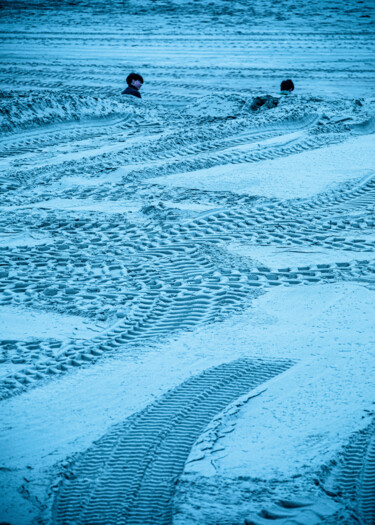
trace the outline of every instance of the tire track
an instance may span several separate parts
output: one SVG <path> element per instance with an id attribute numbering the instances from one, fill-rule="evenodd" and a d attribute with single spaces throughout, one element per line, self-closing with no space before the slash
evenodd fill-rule
<path id="1" fill-rule="evenodd" d="M 25 363 L 35 361 L 33 365 L 7 377 L 2 383 L 2 396 L 7 397 L 52 376 L 95 361 L 103 354 L 149 340 L 164 338 L 181 330 L 190 330 L 196 326 L 214 321 L 238 308 L 254 290 L 235 272 L 230 271 L 221 276 L 211 261 L 192 246 L 184 247 L 170 247 L 127 255 L 127 260 L 121 256 L 106 266 L 96 254 L 95 267 L 91 266 L 89 257 L 83 252 L 76 261 L 67 254 L 47 255 L 41 256 L 39 247 L 35 247 L 31 253 L 17 251 L 8 255 L 15 264 L 3 264 L 11 270 L 3 272 L 0 284 L 0 305 L 11 305 L 73 313 L 89 317 L 112 320 L 112 326 L 91 340 L 43 343 L 35 340 L 23 342 L 5 340 L 0 343 L 3 359 L 11 359 L 12 363 Z M 31 283 L 26 276 L 31 272 L 35 275 Z M 33 254 L 37 254 L 32 267 Z"/>
<path id="2" fill-rule="evenodd" d="M 289 226 L 296 223 L 310 227 L 312 222 L 314 225 L 321 224 L 323 229 L 345 229 L 349 227 L 360 228 L 359 224 L 365 223 L 373 229 L 374 221 L 370 208 L 375 190 L 375 174 L 371 173 L 358 181 L 345 183 L 338 188 L 318 195 L 310 199 L 299 199 L 283 201 L 276 200 L 259 205 L 252 197 L 239 195 L 228 192 L 206 192 L 202 190 L 190 190 L 197 201 L 216 204 L 224 207 L 235 209 L 241 221 L 245 221 L 248 226 L 272 225 Z M 186 189 L 177 188 L 167 189 L 162 186 L 152 185 L 153 195 L 157 190 L 159 200 L 175 201 L 179 203 L 189 199 L 189 194 Z M 351 218 L 348 212 L 352 208 L 362 208 L 364 214 L 359 218 Z M 116 198 L 116 193 L 111 190 L 106 194 L 106 198 Z M 216 211 L 208 214 L 214 222 Z M 185 221 L 184 225 L 190 223 L 194 223 L 194 219 Z M 147 191 L 145 186 L 142 191 Z"/>
<path id="3" fill-rule="evenodd" d="M 277 146 L 269 146 L 259 150 L 255 146 L 255 138 L 252 152 L 243 151 L 234 147 L 222 147 L 222 151 L 217 153 L 200 153 L 201 146 L 187 148 L 175 153 L 159 153 L 153 154 L 148 146 L 139 156 L 134 156 L 134 150 L 131 149 L 114 153 L 107 153 L 96 157 L 90 150 L 82 161 L 63 161 L 57 165 L 51 164 L 38 169 L 30 168 L 26 170 L 10 170 L 8 177 L 4 182 L 13 189 L 20 187 L 20 181 L 26 181 L 22 189 L 34 188 L 36 183 L 43 184 L 57 181 L 68 172 L 72 175 L 89 176 L 93 173 L 101 173 L 128 164 L 134 166 L 132 171 L 127 174 L 127 180 L 132 183 L 150 178 L 187 171 L 194 171 L 200 169 L 206 169 L 224 164 L 235 164 L 255 162 L 279 158 L 341 142 L 345 139 L 341 136 L 304 137 L 289 139 Z M 149 164 L 155 163 L 153 168 L 144 168 L 145 159 L 155 158 Z M 221 149 L 214 144 L 212 148 Z M 179 155 L 182 160 L 175 160 Z M 134 164 L 140 165 L 135 168 Z"/>
<path id="4" fill-rule="evenodd" d="M 355 261 L 351 263 L 323 264 L 273 270 L 267 267 L 261 267 L 240 271 L 219 269 L 217 265 L 194 245 L 191 244 L 147 250 L 129 258 L 127 262 L 121 256 L 118 262 L 112 260 L 110 268 L 113 274 L 106 271 L 98 264 L 99 273 L 92 273 L 85 264 L 80 266 L 85 275 L 85 289 L 81 291 L 59 275 L 54 282 L 45 279 L 44 274 L 35 275 L 33 283 L 27 283 L 25 278 L 13 278 L 10 284 L 6 273 L 0 283 L 0 305 L 12 305 L 40 308 L 44 301 L 46 311 L 59 309 L 59 301 L 61 313 L 68 312 L 110 321 L 110 325 L 98 335 L 88 340 L 46 341 L 33 340 L 29 341 L 4 340 L 0 342 L 3 360 L 16 364 L 31 363 L 29 367 L 23 368 L 3 378 L 0 384 L 0 397 L 5 398 L 21 392 L 55 376 L 59 376 L 77 367 L 88 366 L 107 354 L 130 349 L 136 350 L 138 345 L 167 338 L 183 330 L 191 330 L 201 325 L 214 322 L 244 308 L 254 296 L 276 286 L 290 286 L 329 283 L 346 280 L 375 284 L 375 261 Z M 45 273 L 46 260 L 39 258 L 37 262 Z M 66 264 L 67 271 L 72 271 L 73 264 Z M 61 287 L 64 292 L 59 300 Z M 97 279 L 103 273 L 103 280 Z"/>
<path id="5" fill-rule="evenodd" d="M 38 129 L 38 131 L 13 134 L 4 139 L 0 140 L 0 157 L 6 157 L 13 156 L 25 153 L 40 153 L 41 150 L 47 147 L 70 143 L 105 136 L 122 131 L 126 131 L 131 126 L 129 121 L 131 117 L 127 118 L 115 119 L 112 117 L 103 117 L 100 122 L 97 118 L 91 123 L 86 120 L 71 124 L 67 124 L 53 125 L 54 129 L 50 131 L 51 124 L 47 124 L 44 129 Z M 63 129 L 69 126 L 74 129 Z"/>
<path id="6" fill-rule="evenodd" d="M 297 214 L 289 214 L 288 210 L 283 214 L 273 212 L 268 209 L 255 209 L 252 215 L 242 210 L 231 211 L 226 209 L 202 214 L 197 218 L 186 221 L 177 225 L 172 224 L 165 227 L 167 233 L 183 242 L 193 238 L 198 242 L 200 237 L 212 242 L 223 240 L 245 240 L 251 244 L 290 246 L 310 246 L 353 251 L 364 251 L 373 252 L 375 245 L 375 239 L 367 238 L 363 230 L 373 228 L 374 224 L 373 218 L 356 220 L 340 218 L 322 220 L 324 216 L 301 215 L 296 219 Z M 365 200 L 370 199 L 371 192 L 367 190 Z M 362 230 L 362 235 L 358 237 L 358 230 Z M 345 207 L 342 211 L 342 216 L 345 212 Z"/>
<path id="7" fill-rule="evenodd" d="M 373 524 L 375 521 L 375 431 L 373 431 L 367 447 L 365 456 L 363 459 L 363 465 L 360 478 L 358 490 L 358 503 L 359 513 L 364 522 L 368 524 Z"/>
<path id="8" fill-rule="evenodd" d="M 358 434 L 347 447 L 343 459 L 343 464 L 337 476 L 336 482 L 344 497 L 352 501 L 356 512 L 364 525 L 372 525 L 375 521 L 375 424 L 372 423 L 363 431 Z"/>
<path id="9" fill-rule="evenodd" d="M 325 45 L 325 40 L 328 42 L 333 41 L 333 45 L 337 45 L 337 40 L 344 42 L 350 42 L 363 40 L 363 45 L 368 45 L 368 34 L 358 31 L 351 30 L 338 33 L 333 31 L 322 30 L 318 33 L 313 31 L 304 31 L 298 32 L 274 35 L 266 31 L 257 30 L 254 35 L 240 36 L 231 35 L 231 41 L 241 43 L 246 48 L 248 39 L 263 47 L 264 44 L 269 44 L 272 48 L 275 42 L 280 43 L 286 47 L 292 42 L 300 42 L 302 47 L 306 46 L 306 42 L 315 41 L 321 45 Z M 51 38 L 51 36 L 57 36 L 62 39 L 77 38 L 77 34 L 73 32 L 45 31 L 39 33 L 35 30 L 32 35 L 28 31 L 15 29 L 9 31 L 4 28 L 0 32 L 0 36 L 5 39 L 12 36 L 15 38 Z M 112 39 L 116 36 L 122 40 L 133 37 L 136 33 L 123 31 L 122 26 L 120 31 L 113 30 L 100 32 L 87 31 L 84 36 L 80 36 L 80 38 Z M 215 45 L 222 44 L 222 38 L 214 33 L 203 36 L 191 34 L 191 38 L 196 40 L 198 44 L 204 46 L 208 42 L 213 42 Z M 145 35 L 145 39 L 158 42 L 162 39 L 172 44 L 176 42 L 176 34 L 156 34 Z M 89 67 L 97 64 L 85 64 Z M 117 67 L 109 65 L 109 69 Z M 184 35 L 180 38 L 184 42 Z"/>
<path id="10" fill-rule="evenodd" d="M 293 139 L 287 138 L 284 143 L 280 139 L 280 144 L 276 146 L 266 146 L 258 149 L 254 148 L 247 152 L 242 149 L 230 148 L 226 148 L 222 151 L 217 153 L 200 153 L 195 157 L 183 160 L 176 160 L 175 155 L 173 161 L 160 161 L 151 168 L 142 169 L 142 179 L 146 177 L 151 178 L 198 170 L 207 169 L 225 164 L 236 164 L 257 162 L 265 160 L 270 160 L 292 155 L 304 151 L 316 149 L 333 144 L 338 144 L 347 138 L 340 135 L 332 135 L 312 136 L 301 134 L 301 136 Z"/>
<path id="11" fill-rule="evenodd" d="M 185 241 L 169 245 L 171 237 L 156 233 L 154 227 L 141 231 L 135 225 L 118 224 L 116 220 L 106 225 L 95 220 L 65 221 L 61 223 L 52 216 L 45 227 L 52 232 L 60 231 L 65 237 L 63 241 L 56 240 L 55 244 L 5 251 L 2 262 L 3 268 L 7 268 L 0 277 L 0 304 L 49 309 L 102 319 L 116 317 L 116 305 L 123 305 L 128 312 L 126 321 L 118 321 L 113 332 L 107 331 L 104 338 L 95 339 L 96 348 L 88 351 L 86 346 L 69 345 L 68 351 L 59 355 L 59 365 L 70 368 L 72 356 L 76 359 L 75 365 L 84 364 L 97 355 L 133 342 L 167 336 L 177 328 L 186 329 L 219 319 L 221 315 L 245 304 L 255 289 L 264 290 L 271 286 L 332 282 L 342 279 L 374 284 L 374 261 L 357 261 L 332 265 L 321 265 L 273 270 L 269 268 L 241 271 L 240 277 L 233 272 L 216 272 L 216 266 L 200 252 L 199 246 L 211 242 L 244 238 L 243 232 L 233 232 L 227 237 L 228 228 L 221 227 L 229 217 L 221 211 L 218 216 L 207 215 L 201 218 L 198 225 L 203 236 L 187 232 Z M 60 345 L 53 341 L 46 346 L 41 342 L 25 343 L 5 340 L 2 344 L 3 355 L 17 363 L 29 363 L 36 355 L 34 349 L 39 344 L 41 356 L 51 356 Z M 281 230 L 276 235 L 274 226 L 269 233 L 266 225 L 261 225 L 257 232 L 253 226 L 244 236 L 254 243 L 287 246 L 294 245 L 288 239 L 292 237 Z M 345 244 L 345 239 L 327 235 L 312 244 L 355 251 L 370 251 L 372 244 L 360 239 Z M 314 237 L 311 232 L 297 231 L 294 242 L 296 246 L 308 245 Z M 212 221 L 221 228 L 215 235 L 201 224 L 206 219 L 213 230 Z M 231 224 L 242 227 L 242 217 L 231 211 Z M 110 249 L 118 255 L 109 263 L 105 254 L 100 255 L 100 251 Z M 39 366 L 38 378 L 55 363 L 50 361 Z M 24 381 L 23 374 L 12 377 L 13 388 Z M 73 237 L 67 244 L 67 232 Z M 32 378 L 35 371 L 27 370 Z M 82 275 L 86 281 L 82 287 Z M 33 279 L 27 278 L 31 272 Z"/>
<path id="12" fill-rule="evenodd" d="M 370 174 L 361 180 L 345 184 L 336 190 L 321 194 L 309 200 L 299 199 L 288 201 L 272 201 L 259 205 L 254 197 L 246 195 L 240 195 L 229 192 L 217 192 L 176 188 L 169 189 L 155 184 L 151 188 L 146 184 L 129 184 L 129 189 L 125 190 L 109 185 L 99 188 L 91 187 L 69 189 L 61 193 L 62 198 L 94 199 L 98 201 L 129 199 L 139 190 L 144 199 L 175 202 L 177 206 L 181 203 L 195 201 L 201 203 L 209 203 L 225 209 L 234 209 L 248 225 L 272 224 L 282 226 L 296 223 L 310 227 L 312 222 L 316 225 L 320 224 L 323 229 L 337 230 L 344 229 L 359 229 L 366 225 L 373 228 L 374 222 L 368 200 L 372 200 L 375 189 L 375 174 Z M 351 202 L 353 209 L 362 208 L 363 214 L 359 217 L 350 217 Z M 37 201 L 51 199 L 51 193 L 38 194 Z M 356 205 L 356 198 L 363 199 L 363 206 Z M 181 226 L 194 221 L 194 219 L 184 221 Z M 206 213 L 214 218 L 216 212 Z"/>
<path id="13" fill-rule="evenodd" d="M 172 522 L 172 502 L 176 481 L 181 473 L 192 446 L 211 419 L 228 405 L 254 388 L 290 367 L 293 363 L 288 360 L 240 359 L 208 370 L 188 380 L 166 394 L 158 401 L 114 428 L 82 456 L 72 469 L 57 494 L 53 510 L 53 518 L 55 525 L 73 522 L 79 525 L 141 524 L 166 525 Z"/>
<path id="14" fill-rule="evenodd" d="M 63 176 L 68 172 L 81 175 L 116 168 L 127 163 L 138 164 L 142 179 L 146 176 L 155 176 L 165 172 L 172 173 L 180 171 L 200 169 L 228 163 L 254 162 L 292 154 L 304 150 L 343 140 L 336 136 L 328 138 L 324 135 L 320 137 L 304 136 L 302 132 L 306 131 L 316 123 L 318 116 L 312 115 L 299 120 L 287 121 L 255 127 L 251 130 L 246 129 L 248 124 L 244 121 L 234 125 L 215 125 L 207 130 L 207 125 L 199 126 L 199 131 L 187 134 L 184 130 L 162 136 L 156 142 L 151 135 L 151 140 L 139 145 L 127 144 L 118 152 L 96 155 L 90 150 L 82 160 L 68 161 L 60 160 L 59 166 L 54 162 L 41 168 L 31 166 L 21 170 L 14 169 L 8 173 L 7 179 L 29 181 L 33 188 L 36 180 L 40 183 L 44 180 L 50 182 Z M 280 136 L 280 145 L 273 146 L 266 143 L 260 151 L 256 143 Z M 291 133 L 301 131 L 301 136 L 282 140 L 285 132 Z M 143 164 L 146 159 L 148 164 L 155 164 L 152 168 L 144 169 Z M 243 150 L 243 145 L 249 145 L 250 151 Z"/>

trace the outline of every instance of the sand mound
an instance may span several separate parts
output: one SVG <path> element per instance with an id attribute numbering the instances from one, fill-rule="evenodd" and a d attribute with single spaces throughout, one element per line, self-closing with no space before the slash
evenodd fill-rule
<path id="1" fill-rule="evenodd" d="M 15 92 L 2 94 L 0 105 L 0 130 L 9 131 L 41 125 L 78 120 L 89 118 L 100 118 L 119 115 L 125 119 L 137 118 L 140 114 L 144 113 L 134 101 L 124 97 L 116 99 L 112 98 L 103 98 L 73 94 L 51 93 L 35 93 L 26 94 Z"/>
<path id="2" fill-rule="evenodd" d="M 185 115 L 199 119 L 221 119 L 246 117 L 261 125 L 274 122 L 299 120 L 316 115 L 320 115 L 324 121 L 333 124 L 343 123 L 358 126 L 358 133 L 364 128 L 365 133 L 373 132 L 375 107 L 373 102 L 366 102 L 360 99 L 334 98 L 293 95 L 285 96 L 262 94 L 253 96 L 236 94 L 226 95 L 216 94 L 197 98 L 192 104 L 185 108 Z M 273 103 L 257 104 L 258 99 L 269 100 Z"/>
<path id="3" fill-rule="evenodd" d="M 230 115 L 237 116 L 239 115 L 242 109 L 251 97 L 246 97 L 238 95 L 210 95 L 208 96 L 200 97 L 185 109 L 187 115 L 198 118 L 205 118 L 209 117 L 214 118 L 225 118 Z"/>

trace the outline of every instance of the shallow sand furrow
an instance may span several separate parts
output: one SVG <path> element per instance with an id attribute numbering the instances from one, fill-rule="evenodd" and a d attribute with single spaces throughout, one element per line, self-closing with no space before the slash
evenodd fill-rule
<path id="1" fill-rule="evenodd" d="M 175 482 L 182 469 L 191 447 L 195 440 L 214 415 L 238 397 L 291 366 L 292 362 L 285 360 L 268 361 L 247 359 L 241 359 L 206 371 L 201 375 L 192 378 L 166 394 L 157 402 L 141 412 L 127 431 L 127 422 L 114 428 L 110 435 L 118 435 L 118 442 L 109 449 L 105 445 L 108 437 L 103 438 L 73 466 L 75 478 L 64 482 L 56 499 L 54 507 L 54 518 L 56 523 L 64 523 L 74 518 L 78 524 L 93 523 L 92 519 L 99 519 L 94 523 L 169 523 L 171 514 L 171 499 L 173 495 Z M 90 496 L 81 497 L 81 477 L 90 483 Z M 97 457 L 98 467 L 93 476 L 86 468 L 87 460 L 91 464 Z M 160 516 L 155 515 L 156 508 L 160 510 Z"/>

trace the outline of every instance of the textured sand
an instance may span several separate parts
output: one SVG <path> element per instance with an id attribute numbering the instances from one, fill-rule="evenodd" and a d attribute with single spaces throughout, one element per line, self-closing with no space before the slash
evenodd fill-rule
<path id="1" fill-rule="evenodd" d="M 3 54 L 0 58 L 0 367 L 1 384 L 0 521 L 14 525 L 119 523 L 122 515 L 128 523 L 219 524 L 268 523 L 318 523 L 339 524 L 374 523 L 374 340 L 375 210 L 374 141 L 375 122 L 374 5 L 367 1 L 272 0 L 195 2 L 185 1 L 43 2 L 3 1 L 0 28 Z M 297 86 L 293 95 L 280 98 L 277 108 L 251 111 L 253 97 L 264 94 L 278 96 L 280 80 L 290 76 Z M 144 74 L 143 100 L 121 96 L 125 77 L 133 69 Z M 297 506 L 292 509 L 280 500 L 293 500 Z"/>

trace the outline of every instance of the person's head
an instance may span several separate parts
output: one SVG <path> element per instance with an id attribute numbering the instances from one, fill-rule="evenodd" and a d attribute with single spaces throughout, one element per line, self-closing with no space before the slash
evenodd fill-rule
<path id="1" fill-rule="evenodd" d="M 280 89 L 281 91 L 285 91 L 291 93 L 294 89 L 294 84 L 292 80 L 290 79 L 286 79 L 288 80 L 283 80 L 281 83 Z"/>
<path id="2" fill-rule="evenodd" d="M 135 73 L 131 73 L 127 76 L 126 81 L 129 87 L 130 86 L 131 86 L 137 89 L 140 89 L 143 84 L 143 77 L 139 74 Z"/>

